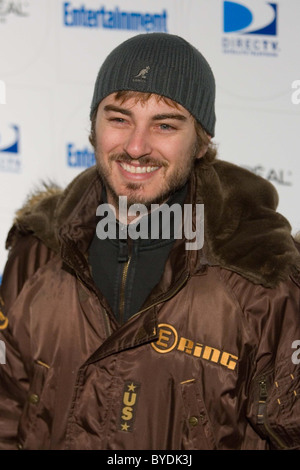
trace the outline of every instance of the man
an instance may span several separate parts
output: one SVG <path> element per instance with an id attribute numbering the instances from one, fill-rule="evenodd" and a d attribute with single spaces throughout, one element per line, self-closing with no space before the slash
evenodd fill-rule
<path id="1" fill-rule="evenodd" d="M 91 141 L 95 148 L 97 166 L 82 173 L 63 191 L 52 187 L 31 199 L 17 215 L 6 242 L 10 250 L 1 288 L 2 304 L 2 339 L 6 346 L 6 364 L 0 367 L 0 440 L 2 448 L 47 449 L 275 449 L 300 448 L 299 368 L 295 343 L 300 337 L 299 307 L 300 259 L 291 236 L 289 223 L 276 212 L 277 196 L 273 187 L 265 180 L 232 164 L 217 160 L 212 140 L 215 124 L 215 86 L 213 74 L 206 60 L 193 46 L 177 36 L 155 33 L 135 36 L 117 47 L 104 62 L 97 77 L 91 109 Z M 188 217 L 176 218 L 172 209 L 178 208 L 181 215 L 192 207 Z M 201 234 L 204 225 L 204 235 L 193 245 L 192 235 Z M 193 231 L 184 231 L 192 216 Z M 171 227 L 166 237 L 166 225 Z"/>

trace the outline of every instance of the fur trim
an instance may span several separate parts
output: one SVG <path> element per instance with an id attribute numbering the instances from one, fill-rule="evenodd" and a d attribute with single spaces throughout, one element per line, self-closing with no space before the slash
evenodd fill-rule
<path id="1" fill-rule="evenodd" d="M 300 269 L 300 258 L 291 235 L 291 227 L 288 221 L 280 214 L 276 212 L 278 201 L 278 194 L 271 183 L 247 170 L 227 162 L 219 161 L 212 166 L 197 172 L 197 188 L 198 199 L 204 203 L 205 223 L 205 242 L 204 246 L 207 251 L 206 257 L 212 263 L 237 272 L 253 282 L 272 287 L 284 280 L 293 272 Z"/>
<path id="2" fill-rule="evenodd" d="M 13 225 L 8 234 L 6 242 L 6 247 L 7 249 L 12 247 L 18 237 L 24 235 L 32 233 L 43 241 L 47 246 L 55 251 L 59 251 L 58 242 L 53 227 L 54 212 L 58 202 L 62 194 L 62 189 L 54 183 L 50 183 L 42 182 L 40 188 L 37 188 L 30 193 L 22 207 L 18 210 L 16 212 Z"/>
<path id="3" fill-rule="evenodd" d="M 37 210 L 37 208 L 41 202 L 49 198 L 51 199 L 54 196 L 60 195 L 62 193 L 62 189 L 54 183 L 48 182 L 50 183 L 42 182 L 41 184 L 41 188 L 37 188 L 30 193 L 26 200 L 24 204 L 20 209 L 16 211 L 15 217 L 15 221 L 22 218 L 27 215 Z"/>
<path id="4" fill-rule="evenodd" d="M 204 258 L 212 265 L 217 265 L 235 271 L 255 284 L 262 284 L 267 287 L 273 287 L 293 273 L 297 276 L 300 271 L 300 256 L 291 235 L 291 227 L 287 220 L 276 211 L 278 196 L 276 190 L 269 182 L 245 169 L 220 160 L 208 165 L 199 160 L 195 167 L 195 172 L 191 181 L 189 198 L 195 202 L 204 204 L 205 228 Z M 15 224 L 8 237 L 7 246 L 12 246 L 16 237 L 26 233 L 32 233 L 55 251 L 59 252 L 59 243 L 56 235 L 58 227 L 62 226 L 80 202 L 90 196 L 96 185 L 99 193 L 101 185 L 97 169 L 93 166 L 77 176 L 64 191 L 55 186 L 46 185 L 45 191 L 41 190 L 30 197 L 22 209 L 17 212 Z"/>

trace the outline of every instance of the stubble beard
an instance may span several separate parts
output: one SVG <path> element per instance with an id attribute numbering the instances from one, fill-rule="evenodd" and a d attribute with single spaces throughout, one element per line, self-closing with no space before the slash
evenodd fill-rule
<path id="1" fill-rule="evenodd" d="M 191 176 L 198 151 L 198 147 L 195 143 L 190 153 L 190 156 L 187 163 L 179 168 L 165 180 L 165 183 L 159 194 L 153 197 L 146 197 L 141 194 L 145 183 L 138 183 L 130 182 L 126 184 L 125 194 L 117 193 L 111 182 L 111 164 L 116 160 L 125 162 L 130 164 L 134 159 L 125 153 L 121 154 L 115 154 L 110 156 L 109 162 L 108 166 L 103 165 L 103 159 L 100 151 L 95 148 L 97 166 L 98 172 L 108 195 L 113 200 L 113 204 L 117 207 L 119 203 L 119 196 L 127 196 L 127 207 L 128 207 L 134 204 L 143 204 L 149 209 L 151 208 L 151 204 L 161 204 L 168 200 L 173 194 L 184 186 Z M 155 161 L 155 160 L 146 156 L 139 159 L 139 163 L 142 165 L 152 164 L 154 166 L 159 166 L 163 167 L 158 171 L 167 171 L 168 164 Z"/>

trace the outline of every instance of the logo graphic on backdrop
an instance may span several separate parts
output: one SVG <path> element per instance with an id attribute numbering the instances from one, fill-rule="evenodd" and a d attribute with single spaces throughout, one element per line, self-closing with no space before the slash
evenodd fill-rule
<path id="1" fill-rule="evenodd" d="M 66 148 L 67 164 L 68 167 L 79 168 L 79 167 L 83 168 L 87 168 L 96 164 L 94 152 L 86 146 L 82 148 L 78 148 L 75 143 L 70 142 L 66 144 Z"/>
<path id="2" fill-rule="evenodd" d="M 70 2 L 63 2 L 63 22 L 66 27 L 71 27 L 100 28 L 114 30 L 124 30 L 150 32 L 167 32 L 167 11 L 163 10 L 160 12 L 127 11 L 123 10 L 117 6 L 113 9 L 109 9 L 102 5 L 98 9 L 94 9 L 84 4 L 80 4 L 80 6 L 75 6 Z"/>
<path id="3" fill-rule="evenodd" d="M 19 173 L 21 170 L 20 145 L 20 130 L 18 125 L 12 124 L 5 127 L 0 126 L 0 171 L 6 171 L 10 172 Z"/>
<path id="4" fill-rule="evenodd" d="M 287 169 L 277 168 L 271 167 L 266 167 L 262 165 L 258 165 L 254 166 L 242 165 L 247 169 L 252 172 L 264 178 L 273 183 L 283 186 L 293 186 L 292 177 L 293 175 L 291 170 Z"/>
<path id="5" fill-rule="evenodd" d="M 0 0 L 0 23 L 3 23 L 7 21 L 9 17 L 25 17 L 29 15 L 28 10 L 28 1 L 23 1 L 17 0 L 19 1 L 5 0 Z"/>
<path id="6" fill-rule="evenodd" d="M 223 1 L 223 28 L 222 47 L 223 53 L 263 56 L 277 57 L 279 53 L 279 44 L 277 36 L 278 7 L 276 3 L 263 0 L 242 0 L 238 2 L 228 1 Z"/>

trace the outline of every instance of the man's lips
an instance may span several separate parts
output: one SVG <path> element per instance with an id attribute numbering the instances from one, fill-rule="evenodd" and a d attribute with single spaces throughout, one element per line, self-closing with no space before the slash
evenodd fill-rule
<path id="1" fill-rule="evenodd" d="M 122 161 L 116 161 L 118 166 L 121 174 L 125 180 L 131 181 L 142 182 L 150 179 L 154 177 L 161 168 L 161 166 L 149 164 L 142 165 L 138 164 L 130 164 L 126 162 Z"/>
<path id="2" fill-rule="evenodd" d="M 118 162 L 121 167 L 127 172 L 134 175 L 137 174 L 146 174 L 151 173 L 159 169 L 160 168 L 159 166 L 149 165 L 134 165 L 124 162 Z"/>

